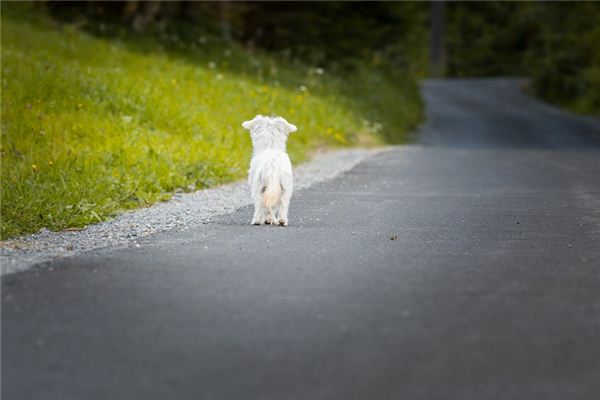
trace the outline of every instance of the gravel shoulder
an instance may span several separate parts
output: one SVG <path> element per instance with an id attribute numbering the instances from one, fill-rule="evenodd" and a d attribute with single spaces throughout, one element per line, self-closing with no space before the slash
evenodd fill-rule
<path id="1" fill-rule="evenodd" d="M 178 193 L 169 201 L 156 204 L 150 207 L 126 212 L 109 221 L 88 226 L 81 230 L 56 232 L 42 229 L 38 233 L 0 242 L 0 276 L 25 270 L 34 265 L 59 258 L 69 257 L 92 250 L 107 248 L 140 247 L 139 240 L 159 233 L 188 230 L 209 223 L 214 217 L 232 212 L 251 203 L 246 181 L 240 181 L 213 188 L 189 193 Z M 344 172 L 349 170 L 368 157 L 384 151 L 385 147 L 375 149 L 348 149 L 317 152 L 309 162 L 297 166 L 294 170 L 294 184 L 295 190 L 306 188 L 314 184 L 331 179 Z"/>

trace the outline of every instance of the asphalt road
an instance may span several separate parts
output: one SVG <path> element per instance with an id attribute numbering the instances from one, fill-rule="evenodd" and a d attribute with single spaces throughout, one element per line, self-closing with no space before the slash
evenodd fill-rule
<path id="1" fill-rule="evenodd" d="M 342 176 L 294 194 L 289 228 L 249 226 L 250 208 L 222 217 L 200 230 L 154 238 L 137 249 L 100 251 L 38 267 L 2 278 L 2 399 L 429 399 L 600 399 L 600 124 L 544 105 L 521 93 L 517 80 L 427 81 L 423 87 L 428 106 L 428 122 L 423 128 L 422 144 L 401 147 L 373 157 Z"/>

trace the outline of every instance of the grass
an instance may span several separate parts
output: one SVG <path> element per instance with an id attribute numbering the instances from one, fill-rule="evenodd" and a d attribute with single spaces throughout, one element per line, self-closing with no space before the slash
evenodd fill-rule
<path id="1" fill-rule="evenodd" d="M 42 227 L 58 230 L 104 221 L 121 211 L 168 199 L 176 189 L 195 190 L 244 177 L 251 152 L 250 136 L 239 124 L 259 113 L 282 115 L 300 128 L 289 139 L 289 150 L 293 162 L 301 162 L 315 148 L 400 142 L 421 118 L 421 104 L 414 79 L 393 77 L 381 68 L 364 66 L 350 75 L 337 74 L 311 66 L 286 63 L 267 54 L 246 51 L 238 45 L 208 36 L 199 36 L 192 42 L 173 35 L 167 38 L 145 37 L 98 37 L 85 33 L 74 25 L 60 24 L 40 13 L 14 6 L 12 11 L 3 6 L 1 33 L 2 78 L 1 171 L 1 239 L 37 231 Z"/>

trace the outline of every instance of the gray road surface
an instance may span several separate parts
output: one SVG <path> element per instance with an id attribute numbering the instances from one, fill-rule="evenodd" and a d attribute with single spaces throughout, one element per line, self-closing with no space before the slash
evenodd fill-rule
<path id="1" fill-rule="evenodd" d="M 2 399 L 312 399 L 600 399 L 600 124 L 538 103 L 519 91 L 520 80 L 481 80 L 429 81 L 423 85 L 429 113 L 421 144 L 401 147 L 374 157 L 334 180 L 295 193 L 289 228 L 248 226 L 252 211 L 247 207 L 194 231 L 150 239 L 138 249 L 98 251 L 2 278 Z"/>

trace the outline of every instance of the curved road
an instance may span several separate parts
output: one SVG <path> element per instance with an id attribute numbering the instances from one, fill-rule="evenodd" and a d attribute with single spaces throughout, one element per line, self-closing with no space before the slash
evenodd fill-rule
<path id="1" fill-rule="evenodd" d="M 429 113 L 420 144 L 399 147 L 373 157 L 342 176 L 297 193 L 293 199 L 290 228 L 250 227 L 250 208 L 223 217 L 201 230 L 154 238 L 138 249 L 99 251 L 2 277 L 2 399 L 444 399 L 600 399 L 600 122 L 573 116 L 532 99 L 521 92 L 518 79 L 426 81 L 423 86 Z"/>

